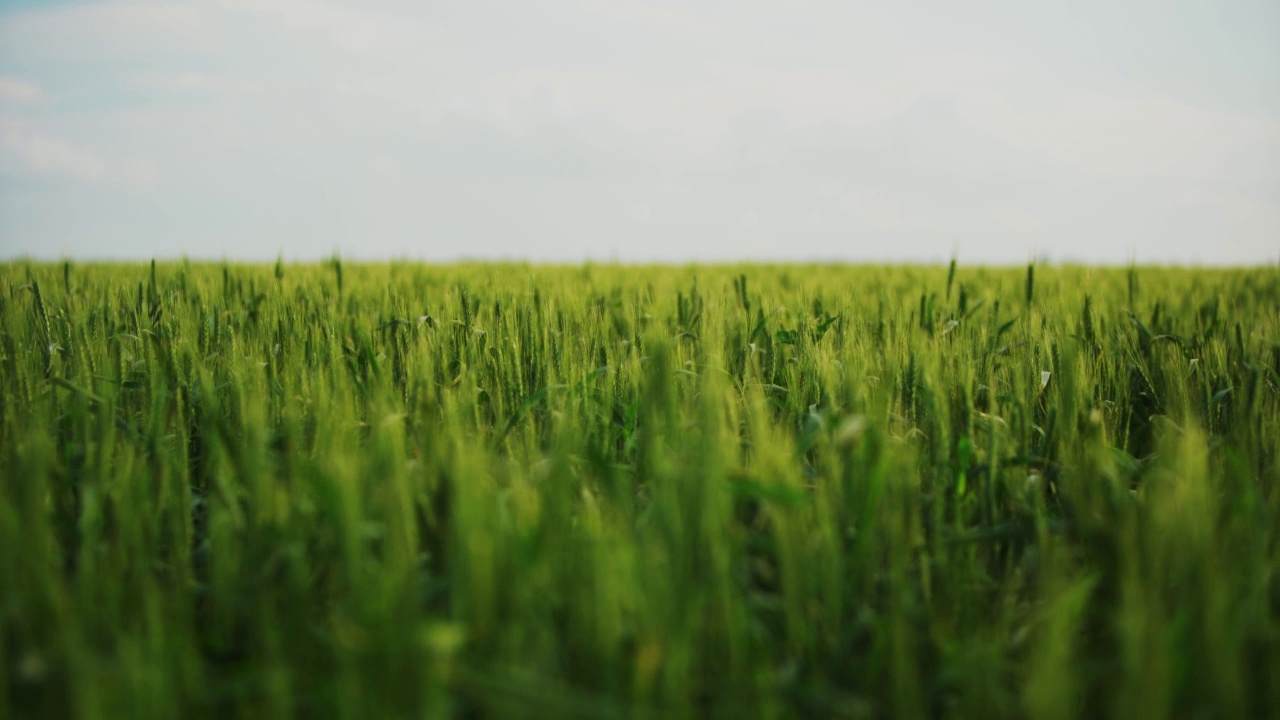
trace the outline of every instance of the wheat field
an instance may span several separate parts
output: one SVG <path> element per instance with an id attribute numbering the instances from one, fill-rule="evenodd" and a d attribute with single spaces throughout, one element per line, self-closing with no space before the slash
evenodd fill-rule
<path id="1" fill-rule="evenodd" d="M 1276 717 L 1280 702 L 1280 269 L 762 265 L 675 266 L 346 263 L 313 264 L 0 264 L 0 704 L 9 717 L 144 718 L 485 718 Z"/>

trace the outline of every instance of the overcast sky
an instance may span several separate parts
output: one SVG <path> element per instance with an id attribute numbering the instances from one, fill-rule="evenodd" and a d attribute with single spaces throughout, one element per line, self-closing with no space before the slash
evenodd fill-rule
<path id="1" fill-rule="evenodd" d="M 0 257 L 310 259 L 339 254 L 351 258 L 713 261 L 747 259 L 944 261 L 955 252 L 966 263 L 1027 261 L 1260 263 L 1280 260 L 1280 4 L 1273 0 L 1004 2 L 516 1 L 107 0 L 95 2 L 0 0 Z"/>

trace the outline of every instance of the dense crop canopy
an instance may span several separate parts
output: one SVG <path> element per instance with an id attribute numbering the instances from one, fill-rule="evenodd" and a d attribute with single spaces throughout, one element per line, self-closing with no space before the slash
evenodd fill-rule
<path id="1" fill-rule="evenodd" d="M 16 717 L 816 717 L 1267 717 L 1280 709 L 1280 271 L 1051 268 L 1007 270 L 815 266 L 589 267 L 359 265 L 0 265 L 0 706 Z"/>

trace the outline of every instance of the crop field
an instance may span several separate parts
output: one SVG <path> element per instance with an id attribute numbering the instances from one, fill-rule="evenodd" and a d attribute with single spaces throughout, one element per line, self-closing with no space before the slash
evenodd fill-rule
<path id="1" fill-rule="evenodd" d="M 487 718 L 1276 717 L 1280 698 L 1280 271 L 1147 268 L 765 265 L 683 267 L 357 264 L 335 261 L 313 265 L 0 263 L 0 712 L 14 718 Z"/>

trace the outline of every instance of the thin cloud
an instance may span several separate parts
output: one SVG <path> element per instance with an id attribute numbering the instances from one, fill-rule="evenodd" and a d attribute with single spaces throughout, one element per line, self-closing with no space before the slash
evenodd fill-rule
<path id="1" fill-rule="evenodd" d="M 0 103 L 16 105 L 34 103 L 44 100 L 46 96 L 43 90 L 39 85 L 12 77 L 0 76 Z"/>
<path id="2" fill-rule="evenodd" d="M 233 95 L 246 96 L 263 92 L 260 84 L 247 78 L 227 73 L 193 72 L 189 71 L 142 72 L 131 79 L 131 83 L 141 89 L 173 93 L 199 93 L 224 96 Z"/>
<path id="3" fill-rule="evenodd" d="M 897 201 L 873 191 L 863 192 L 855 191 L 847 194 L 841 199 L 840 208 L 868 227 L 878 230 L 926 229 L 933 227 L 933 223 L 903 210 Z"/>
<path id="4" fill-rule="evenodd" d="M 31 172 L 40 176 L 64 176 L 88 183 L 99 183 L 105 176 L 105 164 L 94 151 L 72 144 L 66 140 L 31 127 L 18 120 L 0 116 L 0 147 Z"/>

